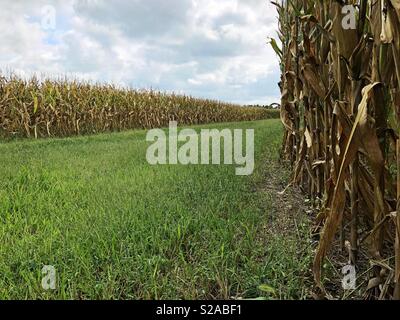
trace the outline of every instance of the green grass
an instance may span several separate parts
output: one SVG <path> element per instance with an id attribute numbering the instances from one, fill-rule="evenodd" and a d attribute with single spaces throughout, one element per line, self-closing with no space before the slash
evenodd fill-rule
<path id="1" fill-rule="evenodd" d="M 45 299 L 185 299 L 226 298 L 233 297 L 254 298 L 264 295 L 258 288 L 263 283 L 280 290 L 274 297 L 287 298 L 298 298 L 302 289 L 298 275 L 305 266 L 293 258 L 298 247 L 294 240 L 278 238 L 270 239 L 268 246 L 264 231 L 274 197 L 256 188 L 262 181 L 265 160 L 276 161 L 281 140 L 282 129 L 278 119 L 266 121 L 220 124 L 200 128 L 254 128 L 256 137 L 255 145 L 256 167 L 253 175 L 244 177 L 235 176 L 235 166 L 149 166 L 145 157 L 148 144 L 145 140 L 146 131 L 134 131 L 75 138 L 43 140 L 26 140 L 0 143 L 0 298 Z M 41 289 L 42 265 L 54 265 L 57 271 L 58 287 L 54 292 Z"/>

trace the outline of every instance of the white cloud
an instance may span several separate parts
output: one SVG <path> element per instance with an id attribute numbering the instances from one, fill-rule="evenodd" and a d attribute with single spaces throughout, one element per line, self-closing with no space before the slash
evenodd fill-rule
<path id="1" fill-rule="evenodd" d="M 241 103 L 278 100 L 279 92 L 276 82 L 279 78 L 278 62 L 274 52 L 267 46 L 266 41 L 269 36 L 275 36 L 276 25 L 275 8 L 265 0 L 90 0 L 47 1 L 43 0 L 24 1 L 0 0 L 2 5 L 0 16 L 0 47 L 0 70 L 11 69 L 23 74 L 42 73 L 55 76 L 65 75 L 98 81 L 142 87 L 148 87 Z M 42 8 L 50 3 L 56 10 L 56 29 L 46 31 L 41 24 L 43 17 Z"/>

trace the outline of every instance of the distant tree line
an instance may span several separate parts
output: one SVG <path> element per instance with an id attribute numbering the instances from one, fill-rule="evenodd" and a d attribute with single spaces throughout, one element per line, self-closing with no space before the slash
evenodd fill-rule
<path id="1" fill-rule="evenodd" d="M 264 108 L 267 109 L 280 109 L 280 104 L 277 103 L 273 103 L 269 105 L 258 105 L 260 104 L 252 105 L 246 105 L 246 107 Z"/>

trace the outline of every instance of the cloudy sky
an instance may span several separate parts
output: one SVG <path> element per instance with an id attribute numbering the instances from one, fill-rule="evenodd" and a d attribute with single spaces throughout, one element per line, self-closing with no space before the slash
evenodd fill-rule
<path id="1" fill-rule="evenodd" d="M 50 76 L 66 75 L 77 78 L 141 88 L 151 88 L 240 103 L 269 103 L 278 101 L 279 93 L 277 85 L 279 78 L 278 62 L 273 51 L 266 43 L 268 37 L 276 37 L 276 26 L 275 10 L 268 0 L 52 0 L 0 0 L 0 69 L 3 73 L 11 70 L 18 74 L 27 76 L 33 73 Z"/>

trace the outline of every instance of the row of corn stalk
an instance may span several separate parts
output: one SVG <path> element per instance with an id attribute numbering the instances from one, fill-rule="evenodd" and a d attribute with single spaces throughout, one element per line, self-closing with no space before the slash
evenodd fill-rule
<path id="1" fill-rule="evenodd" d="M 0 77 L 0 137 L 57 137 L 113 131 L 137 128 L 151 128 L 168 126 L 169 121 L 174 120 L 181 124 L 187 125 L 220 122 L 259 120 L 275 116 L 279 117 L 276 111 L 259 108 L 244 107 L 212 100 L 200 99 L 182 95 L 169 94 L 153 91 L 140 91 L 118 88 L 112 85 L 91 84 L 76 81 L 60 80 L 44 80 L 40 81 L 36 78 L 24 80 L 15 76 Z"/>
<path id="2" fill-rule="evenodd" d="M 293 179 L 291 183 L 300 185 L 310 196 L 319 213 L 316 218 L 320 231 L 319 243 L 315 255 L 313 269 L 316 285 L 326 293 L 321 269 L 328 253 L 337 242 L 349 256 L 349 263 L 368 270 L 369 279 L 366 283 L 366 292 L 369 297 L 400 299 L 400 149 L 399 134 L 400 110 L 400 0 L 287 0 L 274 2 L 279 14 L 279 33 L 282 49 L 272 40 L 273 47 L 281 59 L 281 117 L 285 130 L 282 155 L 293 166 Z M 369 266 L 365 266 L 364 252 L 368 256 Z"/>

